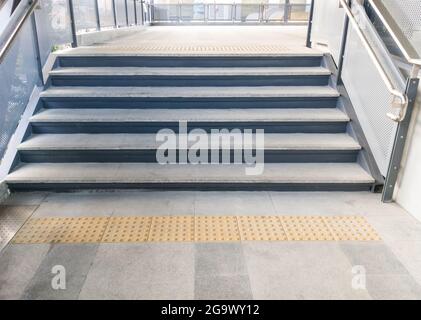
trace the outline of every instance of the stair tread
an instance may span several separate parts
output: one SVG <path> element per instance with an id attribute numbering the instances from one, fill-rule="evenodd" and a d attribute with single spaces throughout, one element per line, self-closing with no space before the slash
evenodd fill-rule
<path id="1" fill-rule="evenodd" d="M 7 176 L 6 183 L 55 183 L 59 184 L 68 183 L 172 183 L 272 183 L 336 183 L 365 184 L 373 183 L 374 179 L 363 169 L 358 164 L 352 163 L 266 163 L 262 175 L 245 175 L 246 164 L 228 164 L 222 165 L 202 164 L 198 165 L 184 164 L 163 165 L 154 163 L 32 163 L 23 165 Z"/>
<path id="2" fill-rule="evenodd" d="M 41 93 L 41 97 L 48 98 L 76 97 L 78 98 L 85 97 L 104 98 L 108 97 L 139 98 L 232 98 L 248 98 L 252 97 L 257 98 L 277 98 L 300 97 L 338 97 L 339 94 L 337 90 L 329 86 L 279 86 L 225 87 L 110 87 L 86 87 L 72 86 L 70 87 L 64 86 L 62 87 L 51 87 Z"/>
<path id="3" fill-rule="evenodd" d="M 41 134 L 32 136 L 17 148 L 22 151 L 39 150 L 153 150 L 160 146 L 163 142 L 156 142 L 156 134 Z M 361 149 L 360 145 L 351 137 L 346 134 L 265 134 L 264 139 L 264 149 L 269 150 L 357 150 Z M 209 140 L 204 137 L 202 141 L 204 142 L 203 146 L 207 148 Z M 230 137 L 230 135 L 224 134 L 225 139 Z M 196 142 L 189 142 L 189 147 Z M 176 143 L 172 148 L 177 148 Z"/>
<path id="4" fill-rule="evenodd" d="M 96 109 L 63 109 L 45 109 L 31 117 L 31 122 L 176 122 L 182 120 L 192 122 L 251 122 L 255 121 L 264 122 L 301 122 L 305 121 L 312 122 L 345 122 L 349 121 L 349 117 L 342 111 L 334 108 L 312 109 L 205 109 Z"/>
<path id="5" fill-rule="evenodd" d="M 194 67 L 187 67 L 183 68 L 175 67 L 168 68 L 150 67 L 66 67 L 64 68 L 58 68 L 50 72 L 50 75 L 57 76 L 144 76 L 228 76 L 244 76 L 273 75 L 277 76 L 310 75 L 330 75 L 331 73 L 327 68 L 321 67 L 257 67 L 253 68 L 247 67 L 242 68 L 238 67 L 227 68 L 209 67 L 198 68 Z"/>
<path id="6" fill-rule="evenodd" d="M 324 53 L 311 49 L 298 52 L 284 52 L 280 51 L 268 52 L 263 51 L 261 52 L 246 51 L 226 52 L 224 53 L 220 50 L 216 51 L 196 52 L 191 53 L 185 52 L 178 52 L 174 50 L 165 50 L 165 53 L 161 50 L 141 51 L 136 47 L 137 51 L 127 52 L 124 51 L 125 48 L 109 46 L 81 46 L 70 50 L 59 51 L 55 53 L 58 57 L 123 57 L 158 57 L 156 58 L 163 57 L 180 58 L 184 57 L 188 58 L 195 57 L 216 58 L 220 57 L 222 58 L 226 57 L 239 59 L 240 58 L 258 58 L 273 57 L 286 58 L 290 57 L 295 58 L 318 57 L 323 57 Z M 232 47 L 238 49 L 237 45 Z"/>

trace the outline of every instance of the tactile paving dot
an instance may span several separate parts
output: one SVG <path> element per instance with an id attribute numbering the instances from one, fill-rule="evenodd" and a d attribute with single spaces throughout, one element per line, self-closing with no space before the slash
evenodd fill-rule
<path id="1" fill-rule="evenodd" d="M 195 216 L 195 241 L 201 242 L 228 241 L 240 241 L 240 236 L 238 228 L 237 219 L 235 216 Z"/>
<path id="2" fill-rule="evenodd" d="M 287 239 L 291 241 L 331 241 L 336 239 L 325 222 L 321 216 L 281 216 L 280 219 L 281 221 L 287 236 Z"/>
<path id="3" fill-rule="evenodd" d="M 27 221 L 13 239 L 13 243 L 90 243 L 107 242 L 111 243 L 126 242 L 186 242 L 195 241 L 199 242 L 228 241 L 366 241 L 376 241 L 381 240 L 378 234 L 362 216 L 336 216 L 332 217 L 316 216 L 193 216 L 177 216 L 137 217 L 124 216 L 122 217 L 66 217 L 35 218 Z M 12 225 L 24 222 L 18 219 Z"/>
<path id="4" fill-rule="evenodd" d="M 333 217 L 323 217 L 326 223 L 331 230 L 335 237 L 339 241 L 377 241 L 382 240 L 378 234 L 374 229 L 367 221 L 364 217 L 358 216 L 335 216 Z"/>
<path id="5" fill-rule="evenodd" d="M 196 45 L 192 46 L 180 45 L 149 45 L 145 44 L 141 46 L 122 45 L 117 46 L 113 45 L 102 45 L 99 50 L 109 52 L 127 52 L 160 53 L 164 52 L 168 54 L 180 54 L 178 53 L 191 54 L 238 54 L 242 52 L 250 54 L 281 53 L 290 52 L 291 49 L 282 45 L 219 45 Z"/>
<path id="6" fill-rule="evenodd" d="M 246 241 L 283 241 L 287 240 L 286 235 L 279 217 L 275 216 L 240 216 L 237 217 L 239 229 L 241 240 Z"/>
<path id="7" fill-rule="evenodd" d="M 17 234 L 13 240 L 14 243 L 97 243 L 101 242 L 102 237 L 108 222 L 108 217 L 71 217 L 66 218 L 42 218 L 32 219 L 27 222 Z"/>
<path id="8" fill-rule="evenodd" d="M 140 216 L 122 216 L 120 217 L 111 217 L 103 237 L 102 242 L 108 243 L 127 242 L 143 242 L 147 241 L 152 221 L 152 217 Z"/>
<path id="9" fill-rule="evenodd" d="M 148 241 L 153 242 L 189 242 L 194 241 L 194 217 L 190 216 L 158 216 L 152 218 L 152 223 L 149 235 Z"/>

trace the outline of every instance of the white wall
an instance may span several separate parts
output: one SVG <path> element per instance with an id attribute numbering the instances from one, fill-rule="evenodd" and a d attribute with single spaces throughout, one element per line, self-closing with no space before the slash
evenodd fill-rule
<path id="1" fill-rule="evenodd" d="M 396 200 L 400 205 L 414 216 L 421 221 L 421 87 L 418 93 L 416 109 L 415 110 L 406 146 L 405 154 L 403 159 L 401 173 L 399 178 L 395 196 Z"/>

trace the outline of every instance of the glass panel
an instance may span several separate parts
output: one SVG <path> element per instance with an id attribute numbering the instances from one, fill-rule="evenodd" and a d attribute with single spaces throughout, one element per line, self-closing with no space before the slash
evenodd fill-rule
<path id="1" fill-rule="evenodd" d="M 264 10 L 263 14 L 264 20 L 269 21 L 284 21 L 285 13 L 285 6 L 282 4 L 276 4 L 274 5 L 270 4 L 264 6 Z"/>
<path id="2" fill-rule="evenodd" d="M 291 5 L 290 9 L 289 10 L 289 20 L 292 21 L 308 21 L 309 17 L 310 5 L 306 5 L 305 4 L 301 5 Z"/>
<path id="3" fill-rule="evenodd" d="M 250 5 L 240 4 L 242 5 L 237 4 L 236 6 L 235 4 L 235 20 L 243 22 L 258 21 L 260 16 L 259 12 L 260 10 L 260 6 L 258 5 Z"/>
<path id="4" fill-rule="evenodd" d="M 187 4 L 183 4 L 182 6 L 181 4 L 181 20 L 185 22 L 192 21 L 204 21 L 205 13 L 205 6 L 202 4 L 195 4 L 191 5 Z"/>
<path id="5" fill-rule="evenodd" d="M 101 27 L 110 27 L 114 26 L 113 8 L 112 1 L 113 0 L 98 0 L 98 4 L 100 17 L 100 21 Z"/>
<path id="6" fill-rule="evenodd" d="M 179 12 L 178 14 L 179 7 L 176 5 L 155 5 L 152 7 L 153 13 L 153 20 L 159 22 L 176 22 L 180 19 L 178 18 Z"/>
<path id="7" fill-rule="evenodd" d="M 96 29 L 96 21 L 95 4 L 95 0 L 73 0 L 74 11 L 76 28 L 77 32 L 82 32 L 86 31 L 90 29 Z"/>
<path id="8" fill-rule="evenodd" d="M 39 80 L 39 78 L 32 27 L 29 19 L 21 30 L 11 48 L 0 65 L 0 107 L 0 159 L 2 158 L 12 135 L 13 135 L 18 124 L 21 116 L 24 111 L 34 87 Z"/>
<path id="9" fill-rule="evenodd" d="M 128 13 L 129 25 L 135 25 L 135 1 L 133 0 L 127 0 L 128 9 Z"/>
<path id="10" fill-rule="evenodd" d="M 116 8 L 117 22 L 118 26 L 127 26 L 126 15 L 126 13 L 125 0 L 115 0 Z"/>
<path id="11" fill-rule="evenodd" d="M 209 4 L 208 7 L 208 12 L 209 20 L 214 21 L 231 21 L 232 19 L 232 12 L 233 6 L 229 4 Z"/>
<path id="12" fill-rule="evenodd" d="M 143 20 L 144 22 L 144 17 L 142 17 L 142 2 L 140 0 L 136 0 L 137 17 L 138 24 L 141 25 L 142 25 Z"/>
<path id="13" fill-rule="evenodd" d="M 72 42 L 71 28 L 70 24 L 68 2 L 67 0 L 40 0 L 41 10 L 35 10 L 35 15 L 37 27 L 41 59 L 42 66 L 44 65 L 50 53 L 54 50 L 57 45 L 67 44 Z"/>

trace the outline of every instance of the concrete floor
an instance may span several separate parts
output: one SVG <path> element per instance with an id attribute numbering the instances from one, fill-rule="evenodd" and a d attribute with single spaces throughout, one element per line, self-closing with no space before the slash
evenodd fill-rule
<path id="1" fill-rule="evenodd" d="M 15 193 L 3 204 L 6 211 L 21 206 L 33 209 L 32 217 L 72 216 L 169 215 L 364 215 L 384 240 L 380 242 L 252 242 L 230 243 L 152 243 L 130 244 L 76 244 L 8 245 L 0 254 L 0 299 L 286 299 L 421 299 L 421 224 L 395 204 L 381 204 L 379 194 L 359 193 L 216 192 L 101 191 L 72 193 Z M 62 265 L 66 268 L 67 290 L 52 290 L 51 281 L 54 276 L 51 271 L 54 265 Z M 364 266 L 366 273 L 366 289 L 353 289 L 352 284 L 354 266 Z"/>
<path id="2" fill-rule="evenodd" d="M 93 46 L 84 46 L 71 50 L 70 54 L 109 53 L 128 53 L 132 54 L 137 52 L 155 54 L 255 54 L 278 54 L 299 53 L 304 54 L 316 51 L 305 47 L 307 31 L 307 26 L 189 26 L 154 26 L 133 31 L 129 30 L 117 38 L 97 43 Z"/>

